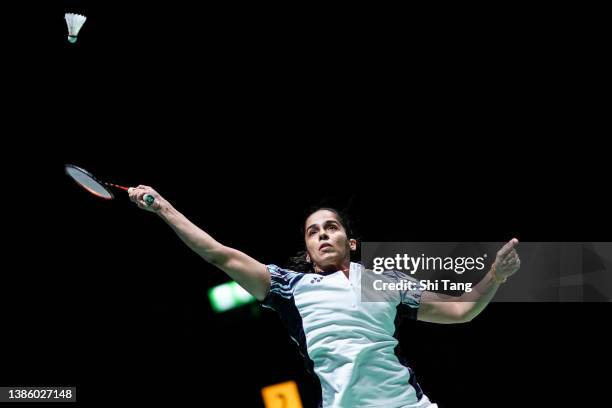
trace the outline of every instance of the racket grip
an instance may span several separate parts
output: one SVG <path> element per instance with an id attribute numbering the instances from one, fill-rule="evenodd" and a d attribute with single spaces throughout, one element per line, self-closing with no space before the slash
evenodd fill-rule
<path id="1" fill-rule="evenodd" d="M 153 204 L 155 200 L 153 196 L 148 194 L 143 195 L 143 199 L 147 205 L 148 206 L 154 205 Z M 131 193 L 134 189 L 133 187 L 129 187 L 128 189 L 128 193 Z"/>

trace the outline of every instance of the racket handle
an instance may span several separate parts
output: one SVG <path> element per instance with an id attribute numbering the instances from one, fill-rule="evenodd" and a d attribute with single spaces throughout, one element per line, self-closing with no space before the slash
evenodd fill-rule
<path id="1" fill-rule="evenodd" d="M 147 205 L 148 206 L 152 206 L 155 201 L 155 200 L 153 196 L 148 194 L 143 195 L 143 199 Z M 128 190 L 128 194 L 132 192 L 134 188 L 132 187 L 131 186 Z"/>
<path id="2" fill-rule="evenodd" d="M 145 202 L 149 207 L 153 204 L 155 200 L 153 196 L 148 194 L 145 194 L 143 198 Z"/>

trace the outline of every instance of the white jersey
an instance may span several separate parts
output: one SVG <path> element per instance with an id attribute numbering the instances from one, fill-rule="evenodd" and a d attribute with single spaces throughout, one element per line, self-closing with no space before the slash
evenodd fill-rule
<path id="1" fill-rule="evenodd" d="M 395 336 L 400 317 L 415 319 L 420 302 L 421 291 L 417 290 L 398 291 L 384 302 L 361 302 L 361 276 L 364 267 L 357 263 L 351 263 L 348 279 L 342 271 L 327 273 L 301 273 L 268 265 L 271 276 L 271 290 L 261 305 L 277 311 L 310 368 L 320 380 L 323 408 L 349 407 L 354 408 L 394 408 L 435 407 L 422 392 L 411 369 L 401 362 L 398 353 L 398 342 Z M 398 272 L 384 272 L 387 280 L 413 279 Z"/>

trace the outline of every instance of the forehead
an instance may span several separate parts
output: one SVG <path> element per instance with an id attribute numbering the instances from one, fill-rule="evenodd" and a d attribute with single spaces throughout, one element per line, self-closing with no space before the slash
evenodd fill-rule
<path id="1" fill-rule="evenodd" d="M 312 225 L 320 225 L 328 221 L 332 220 L 341 223 L 339 218 L 337 214 L 332 211 L 326 210 L 319 210 L 309 216 L 306 220 L 305 224 L 306 228 L 310 227 Z"/>

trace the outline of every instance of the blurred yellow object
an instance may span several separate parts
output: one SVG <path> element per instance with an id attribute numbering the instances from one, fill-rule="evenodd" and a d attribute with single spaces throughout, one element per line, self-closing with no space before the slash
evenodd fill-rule
<path id="1" fill-rule="evenodd" d="M 262 388 L 261 392 L 266 408 L 303 408 L 300 397 L 297 385 L 294 381 L 289 381 Z"/>

